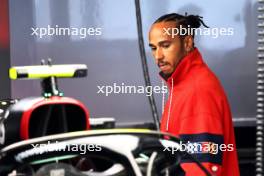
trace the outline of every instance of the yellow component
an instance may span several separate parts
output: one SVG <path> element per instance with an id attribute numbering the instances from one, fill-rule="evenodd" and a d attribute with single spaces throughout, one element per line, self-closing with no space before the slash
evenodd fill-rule
<path id="1" fill-rule="evenodd" d="M 71 72 L 65 73 L 57 73 L 53 72 L 55 73 L 38 73 L 40 74 L 32 73 L 28 73 L 28 77 L 26 78 L 35 79 L 42 78 L 53 77 L 51 76 L 57 77 L 61 77 L 59 78 L 66 77 L 73 77 L 74 73 L 75 72 L 69 73 Z"/>
<path id="2" fill-rule="evenodd" d="M 83 64 L 74 64 L 70 65 L 50 65 L 52 66 L 46 65 L 27 66 L 23 66 L 13 67 L 9 69 L 9 77 L 12 79 L 20 79 L 18 78 L 27 79 L 35 79 L 51 77 L 68 78 L 75 77 L 75 73 L 79 70 L 87 70 L 87 66 Z"/>
<path id="3" fill-rule="evenodd" d="M 129 132 L 134 133 L 132 132 L 139 133 L 144 133 L 151 132 L 151 130 L 147 129 L 135 129 L 130 128 L 126 129 L 113 129 L 113 132 L 127 132 L 131 133 Z"/>
<path id="4" fill-rule="evenodd" d="M 9 71 L 9 75 L 10 79 L 14 79 L 13 80 L 17 79 L 17 72 L 15 68 L 10 68 Z"/>
<path id="5" fill-rule="evenodd" d="M 88 135 L 105 134 L 112 133 L 110 134 L 115 133 L 113 134 L 118 133 L 150 133 L 154 131 L 147 129 L 141 129 L 125 128 L 120 128 L 118 129 L 101 129 L 95 130 L 81 131 L 71 132 L 67 134 L 70 135 L 74 135 L 72 136 L 78 135 L 76 136 L 80 135 L 84 135 L 82 134 Z"/>

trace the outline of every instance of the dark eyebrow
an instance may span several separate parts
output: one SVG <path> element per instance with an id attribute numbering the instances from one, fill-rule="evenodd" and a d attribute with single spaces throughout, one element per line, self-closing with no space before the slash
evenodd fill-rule
<path id="1" fill-rule="evenodd" d="M 153 44 L 149 43 L 149 47 L 155 47 Z"/>
<path id="2" fill-rule="evenodd" d="M 161 41 L 157 44 L 160 45 L 162 45 L 166 43 L 171 43 L 171 41 L 167 40 L 163 40 L 165 41 Z M 150 43 L 149 42 L 149 47 L 155 47 L 155 45 Z"/>
<path id="3" fill-rule="evenodd" d="M 167 40 L 163 40 L 165 41 L 161 41 L 157 44 L 162 45 L 167 43 L 171 43 L 171 41 Z"/>

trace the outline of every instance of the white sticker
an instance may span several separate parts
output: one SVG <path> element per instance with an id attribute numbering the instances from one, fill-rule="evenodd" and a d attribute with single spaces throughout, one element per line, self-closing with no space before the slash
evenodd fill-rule
<path id="1" fill-rule="evenodd" d="M 51 170 L 50 172 L 50 176 L 65 176 L 65 170 L 63 169 L 57 169 L 55 170 Z"/>

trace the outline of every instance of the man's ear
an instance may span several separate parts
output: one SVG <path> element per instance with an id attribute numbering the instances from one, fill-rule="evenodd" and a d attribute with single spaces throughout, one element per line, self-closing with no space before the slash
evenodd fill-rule
<path id="1" fill-rule="evenodd" d="M 185 35 L 184 42 L 184 48 L 186 53 L 188 53 L 193 50 L 194 46 L 194 40 L 192 36 L 191 35 L 187 35 L 186 37 Z"/>

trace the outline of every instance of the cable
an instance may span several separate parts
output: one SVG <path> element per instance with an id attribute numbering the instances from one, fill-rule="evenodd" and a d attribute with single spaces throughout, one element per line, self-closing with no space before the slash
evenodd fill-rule
<path id="1" fill-rule="evenodd" d="M 139 0 L 135 0 L 135 6 L 137 23 L 138 39 L 139 46 L 141 59 L 142 66 L 145 83 L 145 85 L 148 89 L 150 85 L 151 86 L 150 78 L 149 75 L 147 62 L 145 50 L 144 46 L 144 42 L 142 28 L 141 12 L 140 8 L 140 4 Z M 153 118 L 156 128 L 159 132 L 159 119 L 156 105 L 155 101 L 154 96 L 152 93 L 150 97 L 149 95 L 148 98 L 150 105 Z"/>
<path id="2" fill-rule="evenodd" d="M 259 22 L 258 27 L 259 27 L 258 36 L 258 41 L 259 45 L 258 50 L 258 63 L 257 61 L 258 66 L 257 85 L 257 104 L 256 125 L 256 176 L 263 176 L 263 133 L 264 105 L 264 46 L 263 48 L 264 40 L 264 27 L 263 23 L 264 19 L 264 5 L 263 7 L 264 2 L 263 0 L 259 0 L 259 5 L 262 5 L 262 7 L 259 6 L 258 10 L 260 13 L 258 17 Z"/>
<path id="3" fill-rule="evenodd" d="M 165 92 L 162 92 L 162 114 L 163 114 L 165 107 Z M 163 88 L 165 85 L 164 81 L 162 80 L 161 79 L 162 85 Z"/>
<path id="4" fill-rule="evenodd" d="M 151 174 L 153 167 L 154 161 L 157 156 L 157 152 L 153 152 L 150 157 L 149 160 L 147 167 L 147 172 L 146 176 L 150 176 L 153 174 Z"/>

